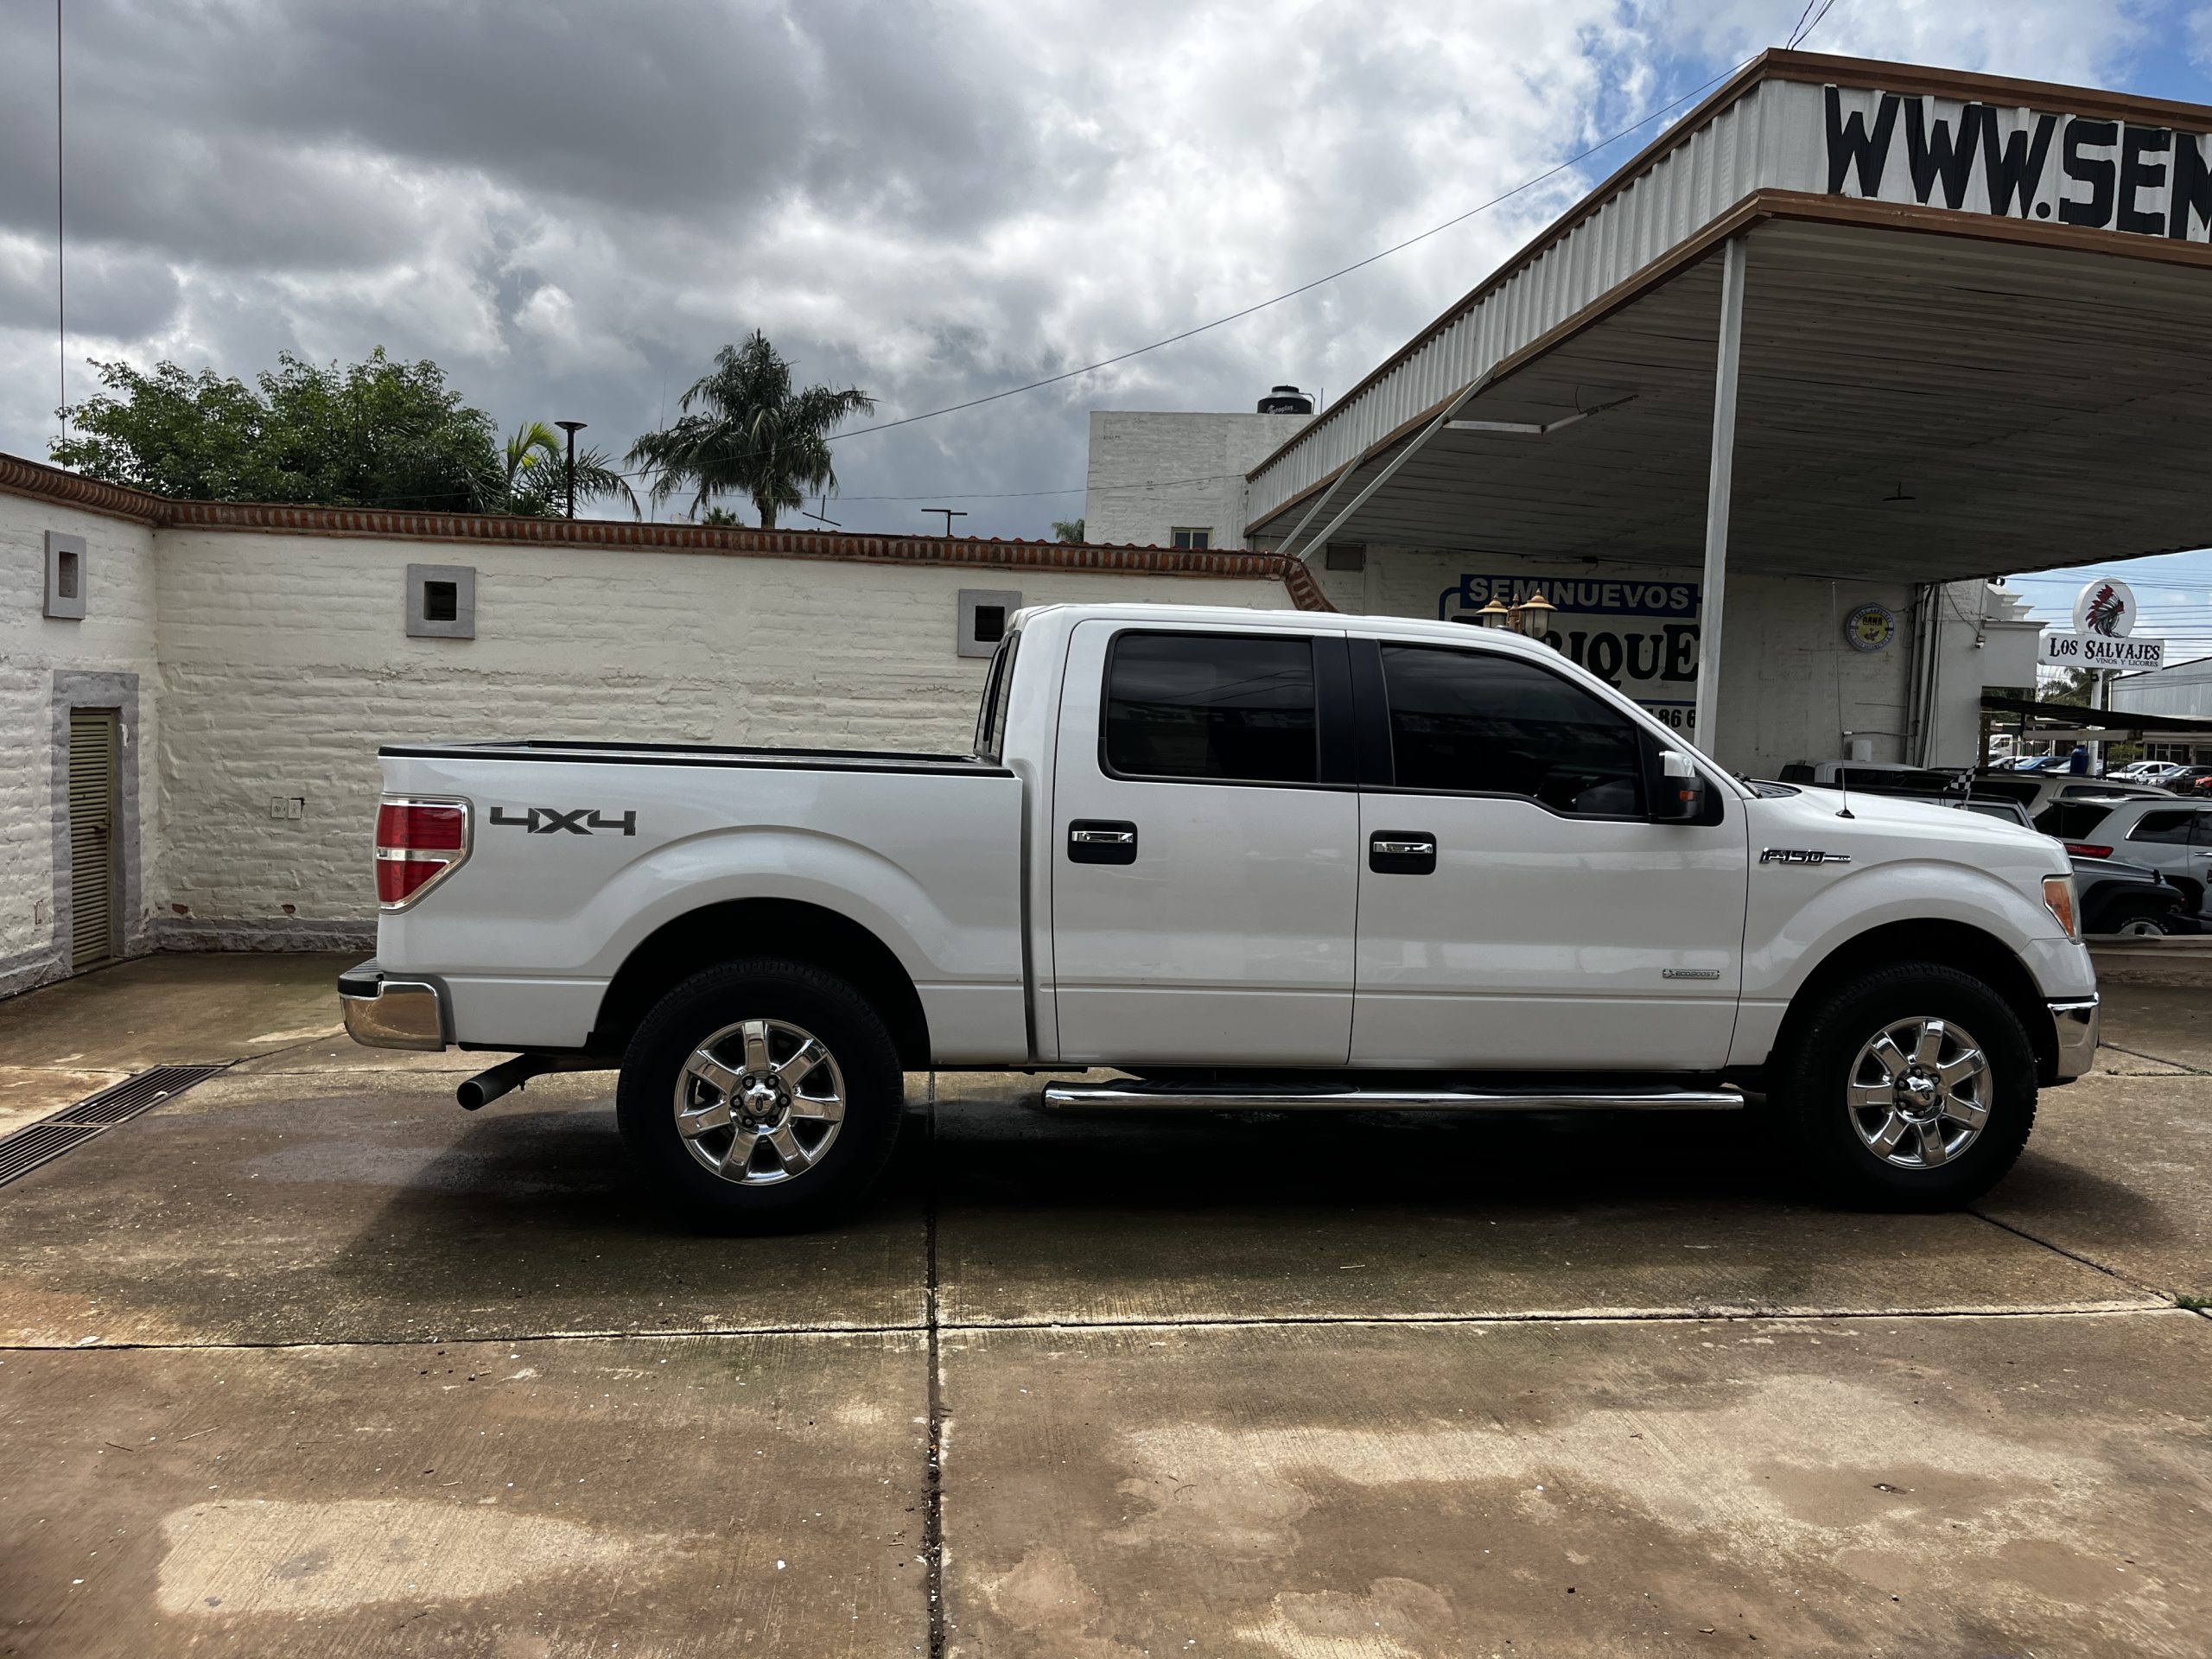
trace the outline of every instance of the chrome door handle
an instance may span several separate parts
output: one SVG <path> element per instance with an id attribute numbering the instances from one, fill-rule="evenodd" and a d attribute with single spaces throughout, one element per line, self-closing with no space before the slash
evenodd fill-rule
<path id="1" fill-rule="evenodd" d="M 1069 824 L 1067 857 L 1073 863 L 1124 865 L 1135 864 L 1138 853 L 1138 827 L 1133 822 L 1111 820 L 1075 820 Z"/>
<path id="2" fill-rule="evenodd" d="M 1412 856 L 1434 856 L 1436 846 L 1433 841 L 1421 840 L 1376 838 L 1371 844 L 1375 852 L 1389 855 Z"/>

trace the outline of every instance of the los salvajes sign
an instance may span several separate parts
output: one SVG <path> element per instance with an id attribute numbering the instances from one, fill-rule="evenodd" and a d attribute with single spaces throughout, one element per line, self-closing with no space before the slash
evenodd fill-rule
<path id="1" fill-rule="evenodd" d="M 2074 609 L 2075 631 L 2071 634 L 2045 632 L 2041 643 L 2041 661 L 2057 666 L 2110 671 L 2153 670 L 2163 666 L 2164 641 L 2132 638 L 2138 614 L 2137 601 L 2127 583 L 2117 579 L 2101 579 L 2085 585 L 2077 596 Z"/>
<path id="2" fill-rule="evenodd" d="M 1494 598 L 1510 607 L 1539 591 L 1556 607 L 1548 642 L 1678 730 L 1692 731 L 1697 679 L 1699 583 L 1678 582 L 1467 574 L 1440 596 L 1440 617 L 1477 612 Z"/>
<path id="3" fill-rule="evenodd" d="M 2212 163 L 2203 134 L 2097 118 L 1830 86 L 1824 89 L 1827 194 L 2203 242 L 2212 239 Z"/>

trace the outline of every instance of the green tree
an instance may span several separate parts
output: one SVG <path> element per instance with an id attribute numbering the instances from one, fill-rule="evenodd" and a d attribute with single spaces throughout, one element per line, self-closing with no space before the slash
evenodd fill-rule
<path id="1" fill-rule="evenodd" d="M 568 486 L 565 435 L 543 422 L 533 421 L 520 425 L 506 442 L 503 452 L 504 493 L 499 511 L 531 516 L 562 516 L 567 510 Z M 626 479 L 614 467 L 611 457 L 597 448 L 578 450 L 575 465 L 575 499 L 580 502 L 619 496 L 636 512 L 638 501 Z"/>
<path id="2" fill-rule="evenodd" d="M 765 529 L 773 529 L 779 513 L 799 507 L 806 493 L 835 490 L 836 482 L 828 437 L 836 426 L 854 415 L 874 412 L 875 401 L 857 389 L 793 388 L 791 366 L 758 329 L 741 345 L 721 348 L 712 370 L 683 394 L 677 422 L 639 438 L 628 453 L 628 461 L 654 473 L 652 497 L 656 502 L 689 488 L 695 513 L 705 511 L 716 493 L 739 493 L 751 498 Z"/>
<path id="3" fill-rule="evenodd" d="M 289 353 L 280 353 L 278 370 L 258 375 L 255 387 L 205 369 L 194 376 L 164 360 L 149 374 L 121 361 L 93 363 L 106 391 L 63 411 L 73 432 L 49 448 L 54 463 L 109 481 L 182 498 L 443 510 L 496 510 L 504 503 L 499 460 L 490 416 L 464 403 L 433 361 L 395 361 L 378 346 L 366 360 L 349 365 L 312 364 Z"/>
<path id="4" fill-rule="evenodd" d="M 1063 543 L 1080 544 L 1085 541 L 1085 519 L 1079 517 L 1069 521 L 1052 521 L 1052 527 L 1058 540 Z"/>

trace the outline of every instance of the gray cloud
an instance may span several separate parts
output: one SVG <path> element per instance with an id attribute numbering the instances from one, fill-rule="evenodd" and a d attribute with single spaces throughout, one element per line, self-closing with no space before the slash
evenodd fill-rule
<path id="1" fill-rule="evenodd" d="M 867 387 L 893 418 L 1092 360 L 1249 303 L 1444 219 L 1520 181 L 1791 24 L 1791 0 L 1506 0 L 1465 4 L 1053 0 L 665 0 L 620 8 L 575 0 L 72 0 L 68 10 L 73 395 L 92 388 L 82 358 L 120 354 L 251 376 L 284 348 L 352 359 L 375 346 L 439 359 L 457 387 L 502 423 L 574 414 L 617 451 L 658 418 L 722 342 L 761 326 L 810 378 Z M 848 526 L 920 529 L 917 504 L 861 498 L 1079 486 L 1090 407 L 1240 408 L 1276 378 L 1342 391 L 1587 187 L 1569 175 L 1311 296 L 1065 386 L 838 446 Z M 0 117 L 0 448 L 39 456 L 54 427 L 52 105 L 27 74 Z M 2092 73 L 2083 40 L 2132 38 L 2129 0 L 2019 0 L 1999 30 L 1934 0 L 1854 0 L 1827 45 L 2033 73 Z M 969 501 L 976 531 L 1033 534 L 1080 509 L 1081 493 Z M 35 62 L 52 15 L 10 0 L 10 40 Z"/>

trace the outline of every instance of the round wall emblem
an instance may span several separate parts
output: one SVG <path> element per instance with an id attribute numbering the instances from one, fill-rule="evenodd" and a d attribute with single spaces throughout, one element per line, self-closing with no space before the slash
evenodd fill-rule
<path id="1" fill-rule="evenodd" d="M 1862 652 L 1878 652 L 1887 647 L 1895 637 L 1897 625 L 1895 614 L 1879 604 L 1870 602 L 1857 607 L 1846 619 L 1845 629 L 1847 640 L 1853 648 Z"/>

